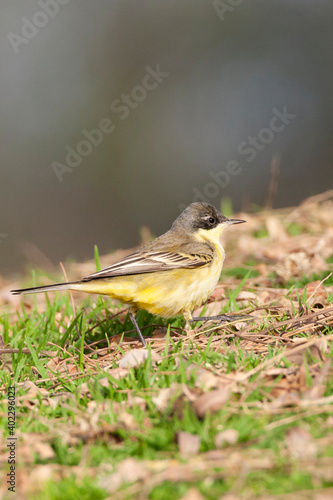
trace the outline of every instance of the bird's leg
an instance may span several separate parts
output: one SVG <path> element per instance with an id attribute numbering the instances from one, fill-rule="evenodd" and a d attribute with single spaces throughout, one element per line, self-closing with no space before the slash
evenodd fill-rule
<path id="1" fill-rule="evenodd" d="M 145 340 L 141 332 L 137 322 L 136 319 L 135 315 L 130 311 L 129 312 L 129 316 L 138 335 L 144 347 L 148 346 L 147 345 Z"/>
<path id="2" fill-rule="evenodd" d="M 192 330 L 193 328 L 191 324 L 198 321 L 205 322 L 203 321 L 219 320 L 219 324 L 223 323 L 224 322 L 231 322 L 237 319 L 243 317 L 241 316 L 235 316 L 219 315 L 215 316 L 199 317 L 192 317 L 192 314 L 188 311 L 187 311 L 183 313 L 183 315 L 186 321 L 185 324 L 185 330 Z"/>
<path id="3" fill-rule="evenodd" d="M 192 329 L 191 324 L 191 323 L 193 320 L 191 312 L 187 311 L 186 310 L 183 314 L 185 320 L 185 324 L 184 329 L 187 330 Z"/>
<path id="4" fill-rule="evenodd" d="M 218 320 L 221 322 L 219 323 L 226 322 L 230 322 L 239 320 L 252 318 L 253 319 L 254 318 L 248 315 L 214 315 L 216 316 L 198 317 L 192 317 L 191 321 L 195 322 L 198 321 L 205 321 Z"/>

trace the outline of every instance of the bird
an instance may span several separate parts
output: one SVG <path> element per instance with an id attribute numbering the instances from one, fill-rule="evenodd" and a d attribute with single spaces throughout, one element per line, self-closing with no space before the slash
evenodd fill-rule
<path id="1" fill-rule="evenodd" d="M 224 229 L 230 225 L 244 223 L 244 220 L 228 218 L 212 205 L 205 202 L 193 202 L 185 208 L 172 224 L 170 230 L 141 247 L 135 252 L 99 271 L 82 278 L 81 280 L 23 289 L 12 290 L 12 294 L 26 294 L 64 290 L 71 290 L 106 295 L 129 306 L 129 316 L 144 347 L 146 343 L 136 320 L 136 314 L 141 308 L 164 319 L 182 315 L 186 321 L 185 327 L 192 321 L 223 317 L 221 316 L 193 318 L 192 312 L 207 301 L 219 281 L 225 257 L 225 252 L 220 242 L 220 238 Z"/>

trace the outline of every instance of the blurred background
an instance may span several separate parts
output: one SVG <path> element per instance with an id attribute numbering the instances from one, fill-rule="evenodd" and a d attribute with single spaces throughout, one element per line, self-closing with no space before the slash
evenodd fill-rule
<path id="1" fill-rule="evenodd" d="M 269 0 L 247 2 L 239 0 L 198 1 L 194 0 L 108 0 L 1 0 L 0 28 L 2 36 L 0 45 L 1 169 L 0 198 L 0 273 L 4 276 L 19 275 L 27 264 L 46 266 L 71 258 L 79 261 L 92 258 L 95 243 L 101 253 L 137 245 L 140 241 L 140 228 L 147 225 L 155 236 L 165 231 L 184 206 L 195 200 L 209 201 L 219 207 L 222 199 L 230 198 L 235 211 L 265 205 L 271 180 L 272 158 L 280 168 L 275 170 L 275 207 L 296 205 L 305 198 L 333 187 L 333 3 L 328 0 Z"/>

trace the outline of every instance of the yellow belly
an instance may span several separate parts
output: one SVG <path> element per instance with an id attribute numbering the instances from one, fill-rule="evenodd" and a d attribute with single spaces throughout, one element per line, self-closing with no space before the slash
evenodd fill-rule
<path id="1" fill-rule="evenodd" d="M 205 302 L 213 291 L 219 279 L 223 265 L 224 255 L 224 249 L 219 245 L 212 264 L 193 269 L 180 269 L 150 273 L 93 280 L 89 282 L 73 285 L 73 289 L 107 295 L 130 305 L 137 309 L 144 309 L 153 314 L 163 317 L 172 317 L 185 312 L 191 312 Z"/>

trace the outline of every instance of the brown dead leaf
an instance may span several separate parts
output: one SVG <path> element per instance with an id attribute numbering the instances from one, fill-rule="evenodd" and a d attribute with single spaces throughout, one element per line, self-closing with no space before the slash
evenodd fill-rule
<path id="1" fill-rule="evenodd" d="M 52 358 L 47 362 L 48 363 L 44 366 L 48 369 L 53 371 L 53 372 L 57 371 L 57 368 L 60 362 L 61 361 L 59 356 Z"/>
<path id="2" fill-rule="evenodd" d="M 237 443 L 239 435 L 238 431 L 234 429 L 227 429 L 215 435 L 215 440 L 214 440 L 216 448 L 222 448 L 224 444 L 233 445 Z"/>
<path id="3" fill-rule="evenodd" d="M 36 494 L 36 492 L 43 488 L 45 482 L 51 480 L 54 472 L 54 467 L 53 469 L 54 464 L 48 464 L 44 465 L 38 465 L 33 468 L 29 473 L 29 479 L 26 486 L 32 493 Z"/>
<path id="4" fill-rule="evenodd" d="M 211 295 L 210 298 L 212 301 L 219 301 L 223 299 L 226 299 L 225 288 L 225 286 L 221 285 L 218 284 Z"/>
<path id="5" fill-rule="evenodd" d="M 233 327 L 234 327 L 236 331 L 240 331 L 247 327 L 247 323 L 245 322 L 240 322 L 242 321 L 234 323 L 233 322 Z"/>
<path id="6" fill-rule="evenodd" d="M 75 404 L 76 399 L 74 394 L 69 392 L 62 392 L 61 394 L 57 395 L 57 394 L 52 397 L 49 397 L 47 401 L 50 407 L 54 409 L 59 405 L 61 406 L 61 404 L 65 403 L 68 399 L 72 400 Z"/>
<path id="7" fill-rule="evenodd" d="M 286 444 L 288 452 L 292 458 L 297 459 L 303 458 L 301 459 L 313 458 L 317 453 L 317 447 L 315 442 L 310 433 L 304 429 L 300 427 L 295 427 L 286 432 Z"/>
<path id="8" fill-rule="evenodd" d="M 290 367 L 286 368 L 282 367 L 275 367 L 266 371 L 266 376 L 269 377 L 276 377 L 280 375 L 287 376 L 295 373 L 296 370 L 295 367 Z"/>
<path id="9" fill-rule="evenodd" d="M 55 453 L 52 447 L 47 443 L 37 442 L 34 447 L 34 450 L 37 454 L 41 460 L 49 460 L 54 458 L 55 457 Z"/>
<path id="10" fill-rule="evenodd" d="M 1 369 L 2 371 L 11 373 L 13 371 L 12 364 L 12 355 L 9 353 L 2 353 L 4 354 L 0 354 L 0 361 L 2 362 Z M 0 349 L 10 348 L 10 346 L 9 345 L 5 345 L 2 335 L 0 335 Z"/>
<path id="11" fill-rule="evenodd" d="M 223 389 L 218 389 L 207 392 L 198 397 L 193 403 L 193 407 L 199 418 L 203 418 L 207 412 L 213 413 L 221 409 L 226 403 L 229 399 L 230 395 L 230 390 L 227 388 L 221 388 Z"/>
<path id="12" fill-rule="evenodd" d="M 230 493 L 228 493 L 224 495 L 218 500 L 240 500 L 240 496 L 239 498 L 237 495 Z M 262 500 L 274 500 L 270 497 L 264 496 L 266 497 L 259 499 Z"/>
<path id="13" fill-rule="evenodd" d="M 269 237 L 277 242 L 282 245 L 288 238 L 287 232 L 285 230 L 283 226 L 281 221 L 275 216 L 271 215 L 266 218 L 266 227 L 269 234 Z"/>
<path id="14" fill-rule="evenodd" d="M 49 395 L 49 391 L 44 388 L 37 387 L 32 381 L 27 380 L 20 384 L 19 384 L 23 390 L 26 390 L 29 397 L 33 398 L 37 396 L 38 394 L 46 397 Z"/>
<path id="15" fill-rule="evenodd" d="M 136 430 L 140 427 L 139 426 L 135 419 L 133 415 L 125 411 L 121 411 L 118 415 L 117 419 L 119 423 L 123 425 L 126 429 L 131 430 Z"/>
<path id="16" fill-rule="evenodd" d="M 312 357 L 322 361 L 326 359 L 323 353 L 327 348 L 327 342 L 324 337 L 320 341 L 313 345 L 308 346 L 308 341 L 300 338 L 290 339 L 290 343 L 287 347 L 287 349 L 285 353 L 285 357 L 291 362 L 297 364 L 302 364 L 305 356 Z M 295 352 L 293 352 L 296 343 L 297 346 L 304 344 L 303 348 L 299 349 Z"/>
<path id="17" fill-rule="evenodd" d="M 311 387 L 306 391 L 305 395 L 306 399 L 310 399 L 314 400 L 322 397 L 324 394 L 326 390 L 326 386 L 324 382 L 327 377 L 329 373 L 330 367 L 330 362 L 329 360 L 325 362 L 325 363 L 318 375 L 315 376 L 312 381 L 312 387 Z"/>
<path id="18" fill-rule="evenodd" d="M 168 388 L 164 388 L 160 390 L 157 396 L 152 396 L 152 400 L 159 412 L 163 413 L 167 410 L 170 400 L 175 397 L 178 392 L 178 395 L 181 391 L 180 387 L 177 383 L 173 382 Z"/>
<path id="19" fill-rule="evenodd" d="M 180 500 L 205 500 L 205 499 L 201 494 L 198 489 L 194 488 L 190 488 L 186 493 Z"/>
<path id="20" fill-rule="evenodd" d="M 123 403 L 125 404 L 127 408 L 130 408 L 134 406 L 138 406 L 140 409 L 145 410 L 147 406 L 147 403 L 145 399 L 141 397 L 137 396 L 134 396 L 134 398 L 130 392 L 127 399 L 127 402 L 124 401 Z"/>
<path id="21" fill-rule="evenodd" d="M 133 338 L 131 337 L 124 336 L 123 334 L 118 334 L 116 335 L 115 335 L 109 339 L 111 344 L 121 344 L 122 342 L 125 343 L 129 343 L 133 342 Z"/>
<path id="22" fill-rule="evenodd" d="M 185 431 L 179 431 L 177 434 L 177 440 L 179 452 L 183 457 L 187 457 L 198 453 L 200 448 L 200 438 L 198 435 L 189 433 Z"/>
<path id="23" fill-rule="evenodd" d="M 327 265 L 325 261 L 322 257 L 303 248 L 302 250 L 298 249 L 294 251 L 288 252 L 278 259 L 280 264 L 276 267 L 276 272 L 284 283 L 296 278 L 300 279 L 305 275 L 310 275 L 315 272 L 320 272 L 327 269 Z"/>
<path id="24" fill-rule="evenodd" d="M 303 297 L 304 290 L 306 290 L 307 304 L 311 307 L 323 307 L 326 303 L 328 296 L 327 290 L 323 284 L 318 280 L 308 283 L 300 293 L 300 297 Z"/>
<path id="25" fill-rule="evenodd" d="M 55 357 L 50 359 L 46 365 L 47 370 L 48 368 L 48 373 L 50 377 L 52 377 L 54 372 L 61 374 L 65 373 L 74 374 L 78 372 L 78 368 L 74 362 L 71 362 L 71 358 L 63 359 L 62 359 L 58 356 Z"/>
<path id="26" fill-rule="evenodd" d="M 145 362 L 148 357 L 148 352 L 147 350 L 142 348 L 143 349 L 137 349 L 128 351 L 119 362 L 119 367 L 122 368 L 133 368 L 137 367 L 141 365 Z"/>
<path id="27" fill-rule="evenodd" d="M 333 416 L 330 416 L 326 419 L 325 424 L 328 428 L 333 429 Z"/>
<path id="28" fill-rule="evenodd" d="M 47 441 L 47 439 L 44 434 L 40 433 L 24 433 L 21 439 L 19 444 L 20 454 L 21 459 L 25 462 L 29 463 L 34 461 L 34 454 L 37 454 L 40 459 L 45 460 L 49 460 L 55 458 L 55 453 L 53 449 Z"/>
<path id="29" fill-rule="evenodd" d="M 82 382 L 78 388 L 78 392 L 80 396 L 80 398 L 84 397 L 91 398 L 91 395 L 90 390 L 87 383 L 85 382 Z"/>
<path id="30" fill-rule="evenodd" d="M 165 328 L 156 328 L 153 332 L 151 338 L 156 339 L 164 339 L 166 337 L 167 333 L 167 329 Z"/>
<path id="31" fill-rule="evenodd" d="M 132 349 L 125 354 L 119 363 L 119 368 L 133 368 L 137 367 L 141 365 L 145 362 L 149 355 L 149 351 L 143 347 L 139 349 Z M 151 355 L 153 362 L 157 363 L 161 361 L 161 357 L 156 351 L 151 351 Z"/>
<path id="32" fill-rule="evenodd" d="M 190 363 L 186 369 L 186 373 L 190 378 L 194 373 L 195 379 L 195 386 L 200 388 L 203 390 L 209 390 L 218 386 L 221 381 L 220 377 L 219 377 L 209 370 L 193 363 Z"/>
<path id="33" fill-rule="evenodd" d="M 332 500 L 333 496 L 333 488 L 330 488 L 326 490 L 328 491 L 323 491 L 315 493 L 314 500 Z"/>
<path id="34" fill-rule="evenodd" d="M 109 388 L 110 386 L 110 381 L 108 377 L 104 377 L 98 380 L 99 384 L 106 388 Z"/>
<path id="35" fill-rule="evenodd" d="M 119 380 L 127 376 L 129 372 L 129 368 L 123 368 L 117 367 L 119 368 L 114 368 L 107 371 L 111 377 L 112 377 L 117 380 Z"/>
<path id="36" fill-rule="evenodd" d="M 257 299 L 257 295 L 254 293 L 249 291 L 243 290 L 241 290 L 238 294 L 236 300 L 239 305 L 242 305 L 247 306 L 256 303 Z"/>
<path id="37" fill-rule="evenodd" d="M 15 288 L 17 284 L 18 288 L 21 286 L 16 283 L 13 284 L 15 285 L 12 284 L 4 286 L 3 285 L 1 286 L 0 295 L 0 303 L 10 304 L 14 308 L 12 309 L 18 310 L 20 307 L 21 302 L 21 298 L 17 295 L 12 295 L 11 290 Z"/>
<path id="38" fill-rule="evenodd" d="M 121 488 L 124 484 L 147 480 L 149 476 L 149 472 L 144 463 L 137 460 L 133 458 L 125 458 L 117 467 L 116 472 L 104 478 L 99 481 L 100 486 L 105 489 L 108 493 L 112 494 Z"/>

